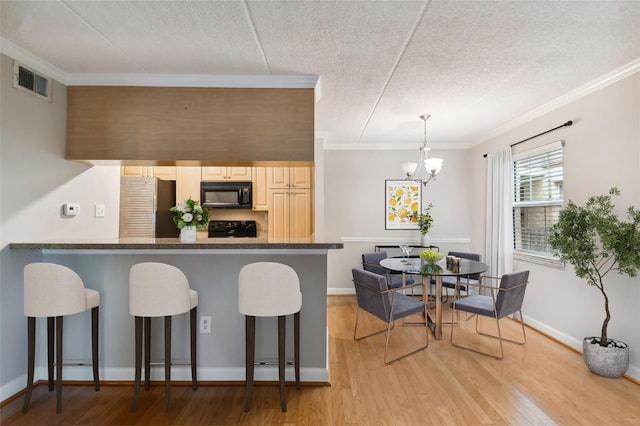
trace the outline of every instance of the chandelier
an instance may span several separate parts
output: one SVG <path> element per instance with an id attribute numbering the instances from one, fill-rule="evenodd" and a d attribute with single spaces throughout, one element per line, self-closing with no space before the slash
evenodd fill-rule
<path id="1" fill-rule="evenodd" d="M 424 123 L 424 136 L 423 145 L 419 148 L 420 152 L 420 163 L 402 163 L 401 166 L 403 171 L 406 175 L 406 180 L 412 180 L 417 182 L 421 182 L 425 187 L 428 182 L 434 179 L 436 175 L 440 172 L 444 160 L 440 158 L 428 158 L 428 152 L 431 148 L 427 147 L 426 132 L 426 121 L 430 118 L 430 114 L 424 114 L 420 116 Z M 414 176 L 424 167 L 428 176 L 424 178 L 418 178 Z"/>

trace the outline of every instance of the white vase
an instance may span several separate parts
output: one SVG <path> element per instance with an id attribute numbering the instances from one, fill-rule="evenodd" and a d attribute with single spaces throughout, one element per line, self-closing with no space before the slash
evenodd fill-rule
<path id="1" fill-rule="evenodd" d="M 180 230 L 180 241 L 183 243 L 192 243 L 196 242 L 196 227 L 194 226 L 186 226 Z"/>
<path id="2" fill-rule="evenodd" d="M 421 236 L 421 246 L 424 247 L 430 247 L 431 243 L 431 240 L 429 235 L 425 234 Z"/>

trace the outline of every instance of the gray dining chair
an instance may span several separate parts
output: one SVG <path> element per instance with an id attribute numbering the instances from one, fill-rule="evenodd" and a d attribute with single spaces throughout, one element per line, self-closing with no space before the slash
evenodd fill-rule
<path id="1" fill-rule="evenodd" d="M 364 270 L 384 276 L 386 280 L 388 288 L 397 288 L 402 287 L 402 274 L 391 274 L 390 271 L 380 265 L 380 261 L 388 257 L 389 257 L 386 251 L 380 251 L 376 252 L 366 253 L 362 254 L 362 266 Z M 416 282 L 413 277 L 407 274 L 405 284 L 408 285 L 412 285 Z"/>
<path id="2" fill-rule="evenodd" d="M 526 344 L 526 337 L 522 313 L 522 307 L 529 274 L 528 269 L 504 274 L 500 277 L 482 276 L 477 286 L 480 294 L 485 290 L 489 291 L 491 295 L 476 294 L 452 302 L 451 306 L 455 313 L 461 311 L 476 314 L 476 333 L 485 336 L 496 338 L 500 341 L 500 351 L 499 355 L 481 351 L 471 347 L 458 344 L 454 342 L 454 330 L 458 327 L 451 327 L 450 341 L 453 346 L 485 355 L 498 359 L 502 359 L 504 355 L 503 348 L 503 340 L 522 345 Z M 499 320 L 516 312 L 519 313 L 522 330 L 522 340 L 513 340 L 502 337 Z M 479 331 L 479 316 L 495 318 L 498 336 Z M 499 287 L 482 284 L 487 279 L 500 280 Z"/>
<path id="3" fill-rule="evenodd" d="M 421 313 L 426 317 L 426 304 L 421 300 L 403 294 L 404 288 L 388 288 L 386 280 L 384 276 L 358 268 L 353 268 L 352 271 L 358 307 L 356 313 L 354 332 L 354 340 L 358 341 L 381 333 L 386 332 L 386 339 L 383 359 L 385 364 L 388 365 L 398 360 L 415 353 L 428 347 L 429 342 L 427 325 L 425 321 L 419 323 L 424 327 L 425 339 L 423 344 L 391 359 L 387 359 L 391 331 L 394 326 L 395 321 L 412 315 Z M 361 309 L 385 322 L 387 327 L 358 337 L 358 322 Z M 421 283 L 416 283 L 415 285 L 421 285 Z"/>

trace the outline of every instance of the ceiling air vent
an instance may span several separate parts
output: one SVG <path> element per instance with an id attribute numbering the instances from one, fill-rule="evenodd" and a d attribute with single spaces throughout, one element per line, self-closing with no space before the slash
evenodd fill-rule
<path id="1" fill-rule="evenodd" d="M 14 87 L 21 90 L 25 91 L 50 102 L 51 100 L 51 90 L 52 80 L 49 78 L 39 74 L 35 71 L 15 61 L 14 62 Z"/>

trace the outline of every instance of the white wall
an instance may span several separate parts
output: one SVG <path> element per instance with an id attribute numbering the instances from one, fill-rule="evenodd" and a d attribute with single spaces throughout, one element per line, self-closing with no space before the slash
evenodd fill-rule
<path id="1" fill-rule="evenodd" d="M 375 244 L 395 245 L 406 242 L 420 243 L 420 234 L 418 230 L 385 230 L 385 179 L 403 179 L 403 174 L 399 164 L 403 162 L 416 161 L 419 154 L 417 145 L 414 150 L 325 150 L 324 155 L 324 165 L 325 241 L 344 241 L 344 249 L 329 252 L 329 292 L 333 294 L 353 293 L 351 268 L 361 265 L 361 253 L 373 251 Z M 469 170 L 469 152 L 465 150 L 431 150 L 431 156 L 444 158 L 445 163 L 436 180 L 423 187 L 422 201 L 423 207 L 433 202 L 434 223 L 429 233 L 433 244 L 439 246 L 442 252 L 453 250 L 468 250 L 479 242 L 472 242 L 469 215 L 472 207 L 467 183 L 470 179 Z"/>
<path id="2" fill-rule="evenodd" d="M 79 240 L 113 238 L 118 237 L 119 185 L 119 167 L 95 167 L 64 160 L 66 123 L 66 88 L 55 81 L 53 87 L 53 102 L 48 102 L 12 87 L 13 60 L 5 55 L 0 55 L 0 286 L 0 401 L 26 385 L 22 378 L 26 373 L 26 322 L 23 314 L 22 269 L 8 248 L 7 243 L 49 240 Z M 62 216 L 60 207 L 67 202 L 80 203 L 81 214 L 71 218 Z M 106 218 L 94 218 L 95 203 L 106 204 Z M 35 252 L 32 261 L 40 260 Z"/>
<path id="3" fill-rule="evenodd" d="M 606 194 L 609 188 L 616 186 L 622 191 L 622 196 L 614 198 L 618 213 L 624 214 L 628 205 L 640 206 L 640 74 L 637 73 L 625 79 L 586 96 L 478 146 L 471 150 L 472 179 L 468 182 L 472 192 L 483 205 L 482 214 L 470 217 L 474 240 L 484 238 L 484 203 L 486 168 L 483 154 L 503 147 L 571 120 L 574 124 L 522 144 L 519 149 L 563 139 L 566 144 L 564 152 L 564 184 L 565 204 L 569 199 L 582 205 L 590 195 Z M 576 278 L 570 264 L 563 270 L 515 260 L 514 269 L 530 269 L 530 284 L 527 291 L 524 312 L 527 322 L 581 351 L 581 338 L 599 334 L 604 317 L 604 301 L 599 291 Z M 640 275 L 634 278 L 622 277 L 612 273 L 606 277 L 605 284 L 609 298 L 612 317 L 608 329 L 609 337 L 630 343 L 631 367 L 628 374 L 640 379 L 640 310 L 636 307 L 640 297 Z"/>

